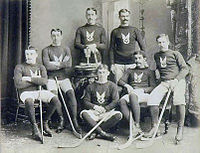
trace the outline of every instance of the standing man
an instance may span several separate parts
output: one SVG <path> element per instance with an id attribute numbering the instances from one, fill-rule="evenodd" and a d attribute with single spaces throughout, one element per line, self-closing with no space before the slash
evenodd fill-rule
<path id="1" fill-rule="evenodd" d="M 118 28 L 114 29 L 111 33 L 110 52 L 111 71 L 112 71 L 115 76 L 116 83 L 121 78 L 123 74 L 127 69 L 131 67 L 135 67 L 135 65 L 133 65 L 133 54 L 135 50 L 136 41 L 137 41 L 141 50 L 145 51 L 145 45 L 139 30 L 137 28 L 130 26 L 129 25 L 130 15 L 130 11 L 126 9 L 121 9 L 119 12 L 119 17 L 121 24 Z"/>
<path id="2" fill-rule="evenodd" d="M 34 139 L 42 141 L 42 136 L 38 128 L 38 126 L 36 122 L 35 115 L 34 103 L 35 101 L 41 99 L 43 103 L 44 102 L 49 103 L 46 114 L 44 118 L 44 130 L 48 135 L 48 136 L 52 137 L 52 132 L 48 126 L 48 122 L 55 111 L 56 109 L 57 111 L 59 116 L 61 117 L 63 116 L 61 108 L 61 104 L 57 96 L 49 91 L 47 90 L 39 90 L 39 86 L 45 86 L 47 83 L 47 72 L 44 66 L 36 63 L 36 60 L 38 56 L 38 54 L 35 48 L 33 47 L 28 48 L 30 49 L 25 50 L 25 54 L 26 62 L 22 64 L 20 64 L 15 67 L 14 74 L 14 80 L 16 88 L 18 89 L 21 101 L 25 104 L 25 109 L 31 123 L 32 127 L 32 134 L 34 138 Z M 59 127 L 62 126 L 60 122 Z"/>
<path id="3" fill-rule="evenodd" d="M 103 52 L 106 48 L 106 41 L 105 32 L 104 28 L 96 24 L 97 14 L 97 10 L 93 8 L 88 8 L 86 11 L 86 15 L 87 23 L 83 26 L 78 28 L 76 32 L 75 40 L 74 44 L 75 48 L 79 49 L 81 52 L 80 58 L 80 62 L 86 63 L 90 62 L 91 63 L 101 63 L 102 61 Z"/>
<path id="4" fill-rule="evenodd" d="M 107 130 L 112 127 L 116 125 L 122 118 L 122 113 L 118 111 L 110 112 L 113 109 L 117 106 L 117 104 L 119 97 L 116 84 L 110 81 L 108 81 L 108 76 L 110 73 L 107 66 L 102 64 L 97 68 L 97 72 L 98 80 L 91 84 L 87 86 L 86 91 L 85 97 L 84 98 L 84 102 L 85 110 L 82 111 L 80 115 L 89 125 L 89 126 L 94 127 L 107 113 L 111 113 L 109 118 L 104 121 L 98 128 L 97 126 L 96 132 L 91 135 L 89 139 L 91 140 L 95 138 L 98 133 L 102 138 L 103 138 L 110 141 L 114 141 L 115 137 L 110 134 L 105 132 L 104 130 Z"/>
<path id="5" fill-rule="evenodd" d="M 56 76 L 58 78 L 58 82 L 60 86 L 62 91 L 65 93 L 68 104 L 67 104 L 70 108 L 72 116 L 72 120 L 75 128 L 77 132 L 81 133 L 81 130 L 78 124 L 77 119 L 77 101 L 75 95 L 74 90 L 72 87 L 69 77 L 69 70 L 71 69 L 72 63 L 72 59 L 70 50 L 68 47 L 64 48 L 61 46 L 62 36 L 62 31 L 59 29 L 53 29 L 52 28 L 51 33 L 52 44 L 42 50 L 42 57 L 44 65 L 46 68 L 48 73 L 49 79 L 47 85 L 47 89 L 51 91 L 57 95 L 58 91 L 55 79 Z M 64 120 L 61 116 L 60 120 L 62 121 Z"/>

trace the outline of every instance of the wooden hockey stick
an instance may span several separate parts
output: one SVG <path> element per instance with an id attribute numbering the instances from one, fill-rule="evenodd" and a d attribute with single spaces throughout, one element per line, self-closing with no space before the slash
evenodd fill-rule
<path id="1" fill-rule="evenodd" d="M 157 123 L 156 128 L 152 137 L 152 138 L 149 139 L 149 141 L 143 141 L 143 143 L 141 143 L 141 142 L 136 144 L 136 148 L 141 149 L 149 147 L 152 145 L 155 139 L 156 134 L 158 130 L 160 123 L 166 107 L 169 97 L 171 93 L 171 89 L 169 89 L 164 103 L 161 113 L 159 117 L 158 124 Z"/>
<path id="2" fill-rule="evenodd" d="M 42 89 L 40 85 L 39 88 L 39 99 L 40 113 L 40 118 L 41 130 L 42 138 L 41 142 L 43 145 L 44 141 L 44 137 L 43 132 L 44 134 L 43 130 L 44 132 L 43 127 L 43 119 L 42 110 L 42 106 L 41 93 Z"/>
<path id="3" fill-rule="evenodd" d="M 76 130 L 73 124 L 69 111 L 66 104 L 61 90 L 59 85 L 57 77 L 55 77 L 56 82 L 58 89 L 59 92 L 63 103 L 65 109 L 70 122 L 70 124 L 72 128 L 74 134 L 77 138 L 81 139 L 82 137 L 82 135 L 76 131 Z"/>
<path id="4" fill-rule="evenodd" d="M 87 137 L 98 127 L 108 118 L 109 118 L 109 117 L 112 113 L 113 111 L 114 113 L 114 109 L 112 110 L 107 114 L 105 115 L 103 119 L 102 119 L 88 132 L 81 140 L 76 143 L 66 146 L 58 146 L 58 148 L 74 148 L 80 146 Z"/>
<path id="5" fill-rule="evenodd" d="M 124 149 L 130 146 L 132 143 L 133 142 L 138 139 L 142 137 L 143 135 L 143 133 L 134 138 L 133 137 L 133 124 L 134 124 L 132 116 L 132 112 L 130 110 L 130 114 L 129 127 L 129 134 L 130 132 L 129 136 L 128 141 L 124 144 L 121 145 L 116 148 L 120 150 L 123 149 Z"/>

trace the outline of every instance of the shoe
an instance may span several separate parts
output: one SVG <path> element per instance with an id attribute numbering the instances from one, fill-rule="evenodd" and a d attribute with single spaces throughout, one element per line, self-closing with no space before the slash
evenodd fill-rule
<path id="1" fill-rule="evenodd" d="M 88 138 L 88 140 L 92 140 L 96 138 L 97 134 L 98 133 L 92 133 Z"/>
<path id="2" fill-rule="evenodd" d="M 60 116 L 59 119 L 59 123 L 56 131 L 57 133 L 61 133 L 63 131 L 64 127 L 64 120 L 63 116 Z"/>
<path id="3" fill-rule="evenodd" d="M 115 137 L 114 136 L 103 131 L 102 131 L 99 133 L 102 138 L 106 140 L 113 141 L 115 140 Z"/>
<path id="4" fill-rule="evenodd" d="M 181 126 L 182 127 L 177 127 L 177 133 L 175 137 L 176 144 L 178 144 L 183 138 L 183 127 Z"/>
<path id="5" fill-rule="evenodd" d="M 150 131 L 150 132 L 144 135 L 144 137 L 150 138 L 153 137 L 154 133 L 156 129 L 156 125 L 154 125 Z M 160 136 L 161 134 L 159 129 L 158 128 L 156 135 L 156 137 Z"/>
<path id="6" fill-rule="evenodd" d="M 33 139 L 38 140 L 36 141 L 41 141 L 42 143 L 42 138 L 43 140 L 42 135 L 39 129 L 37 124 L 35 122 L 32 127 L 32 133 Z"/>
<path id="7" fill-rule="evenodd" d="M 53 136 L 52 132 L 49 127 L 48 124 L 48 120 L 44 121 L 44 125 L 43 123 L 44 127 L 44 131 L 46 132 L 47 136 L 52 137 Z"/>

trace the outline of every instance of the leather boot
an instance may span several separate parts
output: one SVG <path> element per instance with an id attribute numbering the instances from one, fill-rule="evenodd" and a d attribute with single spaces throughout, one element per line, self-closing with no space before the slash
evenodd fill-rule
<path id="1" fill-rule="evenodd" d="M 43 123 L 44 127 L 44 131 L 46 132 L 47 136 L 52 137 L 53 135 L 52 136 L 52 131 L 50 129 L 48 124 L 48 120 L 44 121 L 44 125 Z"/>
<path id="2" fill-rule="evenodd" d="M 56 131 L 57 133 L 61 133 L 63 131 L 64 127 L 64 120 L 63 116 L 59 116 L 59 123 Z"/>
<path id="3" fill-rule="evenodd" d="M 41 141 L 42 143 L 42 135 L 38 127 L 37 123 L 34 123 L 32 126 L 32 133 L 33 139 L 38 140 L 36 141 Z"/>

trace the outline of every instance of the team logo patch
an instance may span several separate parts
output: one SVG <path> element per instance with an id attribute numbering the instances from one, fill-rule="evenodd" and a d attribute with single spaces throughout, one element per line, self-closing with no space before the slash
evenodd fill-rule
<path id="1" fill-rule="evenodd" d="M 130 42 L 130 33 L 129 33 L 125 36 L 122 32 L 121 34 L 123 41 L 124 44 L 129 44 Z"/>
<path id="2" fill-rule="evenodd" d="M 54 56 L 54 61 L 57 62 L 62 62 L 63 58 L 63 55 L 62 55 L 59 57 L 58 57 L 54 55 L 53 58 Z"/>
<path id="3" fill-rule="evenodd" d="M 134 79 L 135 83 L 141 83 L 143 75 L 143 73 L 140 74 L 134 73 Z"/>
<path id="4" fill-rule="evenodd" d="M 101 94 L 97 92 L 96 91 L 97 102 L 101 104 L 103 104 L 105 101 L 105 92 L 104 92 Z"/>
<path id="5" fill-rule="evenodd" d="M 40 70 L 36 70 L 34 73 L 31 69 L 30 71 L 31 77 L 34 77 L 41 78 Z"/>
<path id="6" fill-rule="evenodd" d="M 94 32 L 96 31 L 94 31 L 90 33 L 87 31 L 86 30 L 86 35 L 87 41 L 93 41 L 94 39 Z"/>
<path id="7" fill-rule="evenodd" d="M 161 68 L 165 68 L 167 65 L 166 61 L 166 57 L 162 58 L 161 56 L 160 59 Z"/>

